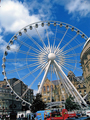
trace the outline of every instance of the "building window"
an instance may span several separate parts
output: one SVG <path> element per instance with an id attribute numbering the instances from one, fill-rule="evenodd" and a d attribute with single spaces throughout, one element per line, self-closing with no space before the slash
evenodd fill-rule
<path id="1" fill-rule="evenodd" d="M 49 91 L 49 86 L 47 86 L 47 91 Z"/>
<path id="2" fill-rule="evenodd" d="M 83 94 L 81 93 L 83 92 L 79 91 L 80 94 Z"/>
<path id="3" fill-rule="evenodd" d="M 46 95 L 46 93 L 42 94 L 45 95 Z"/>
<path id="4" fill-rule="evenodd" d="M 85 95 L 86 94 L 86 90 L 84 90 Z"/>
<path id="5" fill-rule="evenodd" d="M 48 100 L 50 100 L 50 97 L 48 97 Z"/>
<path id="6" fill-rule="evenodd" d="M 46 98 L 44 98 L 44 101 L 46 101 Z"/>
<path id="7" fill-rule="evenodd" d="M 43 90 L 46 91 L 45 86 L 43 86 Z"/>
<path id="8" fill-rule="evenodd" d="M 77 86 L 80 88 L 80 85 Z"/>
<path id="9" fill-rule="evenodd" d="M 64 92 L 65 91 L 62 91 L 62 95 Z"/>

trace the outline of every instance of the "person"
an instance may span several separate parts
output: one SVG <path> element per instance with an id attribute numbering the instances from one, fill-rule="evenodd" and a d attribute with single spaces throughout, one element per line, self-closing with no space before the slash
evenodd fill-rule
<path id="1" fill-rule="evenodd" d="M 31 116 L 29 114 L 29 120 L 30 120 Z"/>
<path id="2" fill-rule="evenodd" d="M 25 116 L 22 114 L 21 117 L 22 118 Z"/>
<path id="3" fill-rule="evenodd" d="M 20 114 L 19 116 L 19 120 L 20 120 Z"/>
<path id="4" fill-rule="evenodd" d="M 32 120 L 34 120 L 34 117 L 32 115 Z"/>

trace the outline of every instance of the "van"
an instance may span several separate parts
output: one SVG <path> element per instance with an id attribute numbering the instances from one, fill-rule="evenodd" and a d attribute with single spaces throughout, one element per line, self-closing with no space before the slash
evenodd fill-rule
<path id="1" fill-rule="evenodd" d="M 90 110 L 86 110 L 86 116 L 89 117 L 90 117 Z"/>

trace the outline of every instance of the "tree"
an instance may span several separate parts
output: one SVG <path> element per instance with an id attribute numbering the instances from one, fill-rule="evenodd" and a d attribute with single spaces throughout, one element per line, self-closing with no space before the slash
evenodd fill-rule
<path id="1" fill-rule="evenodd" d="M 36 94 L 36 98 L 32 100 L 34 101 L 33 102 L 30 108 L 32 113 L 34 113 L 40 110 L 44 110 L 46 106 L 44 102 L 42 101 L 41 96 L 42 98 L 41 94 L 37 93 L 39 94 Z"/>
<path id="2" fill-rule="evenodd" d="M 65 108 L 70 111 L 75 109 L 79 109 L 81 107 L 77 104 L 79 103 L 72 102 L 74 101 L 74 99 L 71 95 L 66 99 Z"/>

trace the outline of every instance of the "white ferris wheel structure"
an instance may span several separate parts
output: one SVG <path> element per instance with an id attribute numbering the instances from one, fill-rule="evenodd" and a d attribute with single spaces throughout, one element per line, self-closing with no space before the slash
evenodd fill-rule
<path id="1" fill-rule="evenodd" d="M 63 22 L 57 21 L 40 21 L 26 26 L 17 32 L 10 40 L 7 45 L 2 59 L 3 59 L 2 67 L 3 69 L 2 73 L 4 76 L 4 80 L 6 80 L 8 85 L 17 97 L 22 101 L 30 105 L 32 104 L 30 103 L 24 99 L 23 98 L 30 88 L 33 89 L 38 89 L 36 88 L 39 82 L 41 83 L 37 93 L 41 93 L 44 83 L 47 77 L 52 81 L 53 80 L 60 80 L 63 85 L 66 92 L 69 96 L 70 94 L 74 97 L 74 101 L 78 103 L 82 107 L 81 103 L 82 103 L 86 106 L 88 105 L 87 104 L 74 86 L 67 76 L 67 74 L 70 70 L 74 72 L 77 75 L 82 74 L 82 70 L 80 66 L 80 55 L 83 48 L 83 46 L 85 42 L 88 38 L 82 31 L 75 27 L 69 24 Z M 23 81 L 28 86 L 26 90 L 24 91 L 22 95 L 20 95 L 14 90 L 12 86 L 17 86 L 17 84 L 21 81 Z M 18 78 L 18 82 L 17 80 L 13 85 L 8 82 L 8 79 L 12 78 L 16 78 L 14 77 Z"/>

